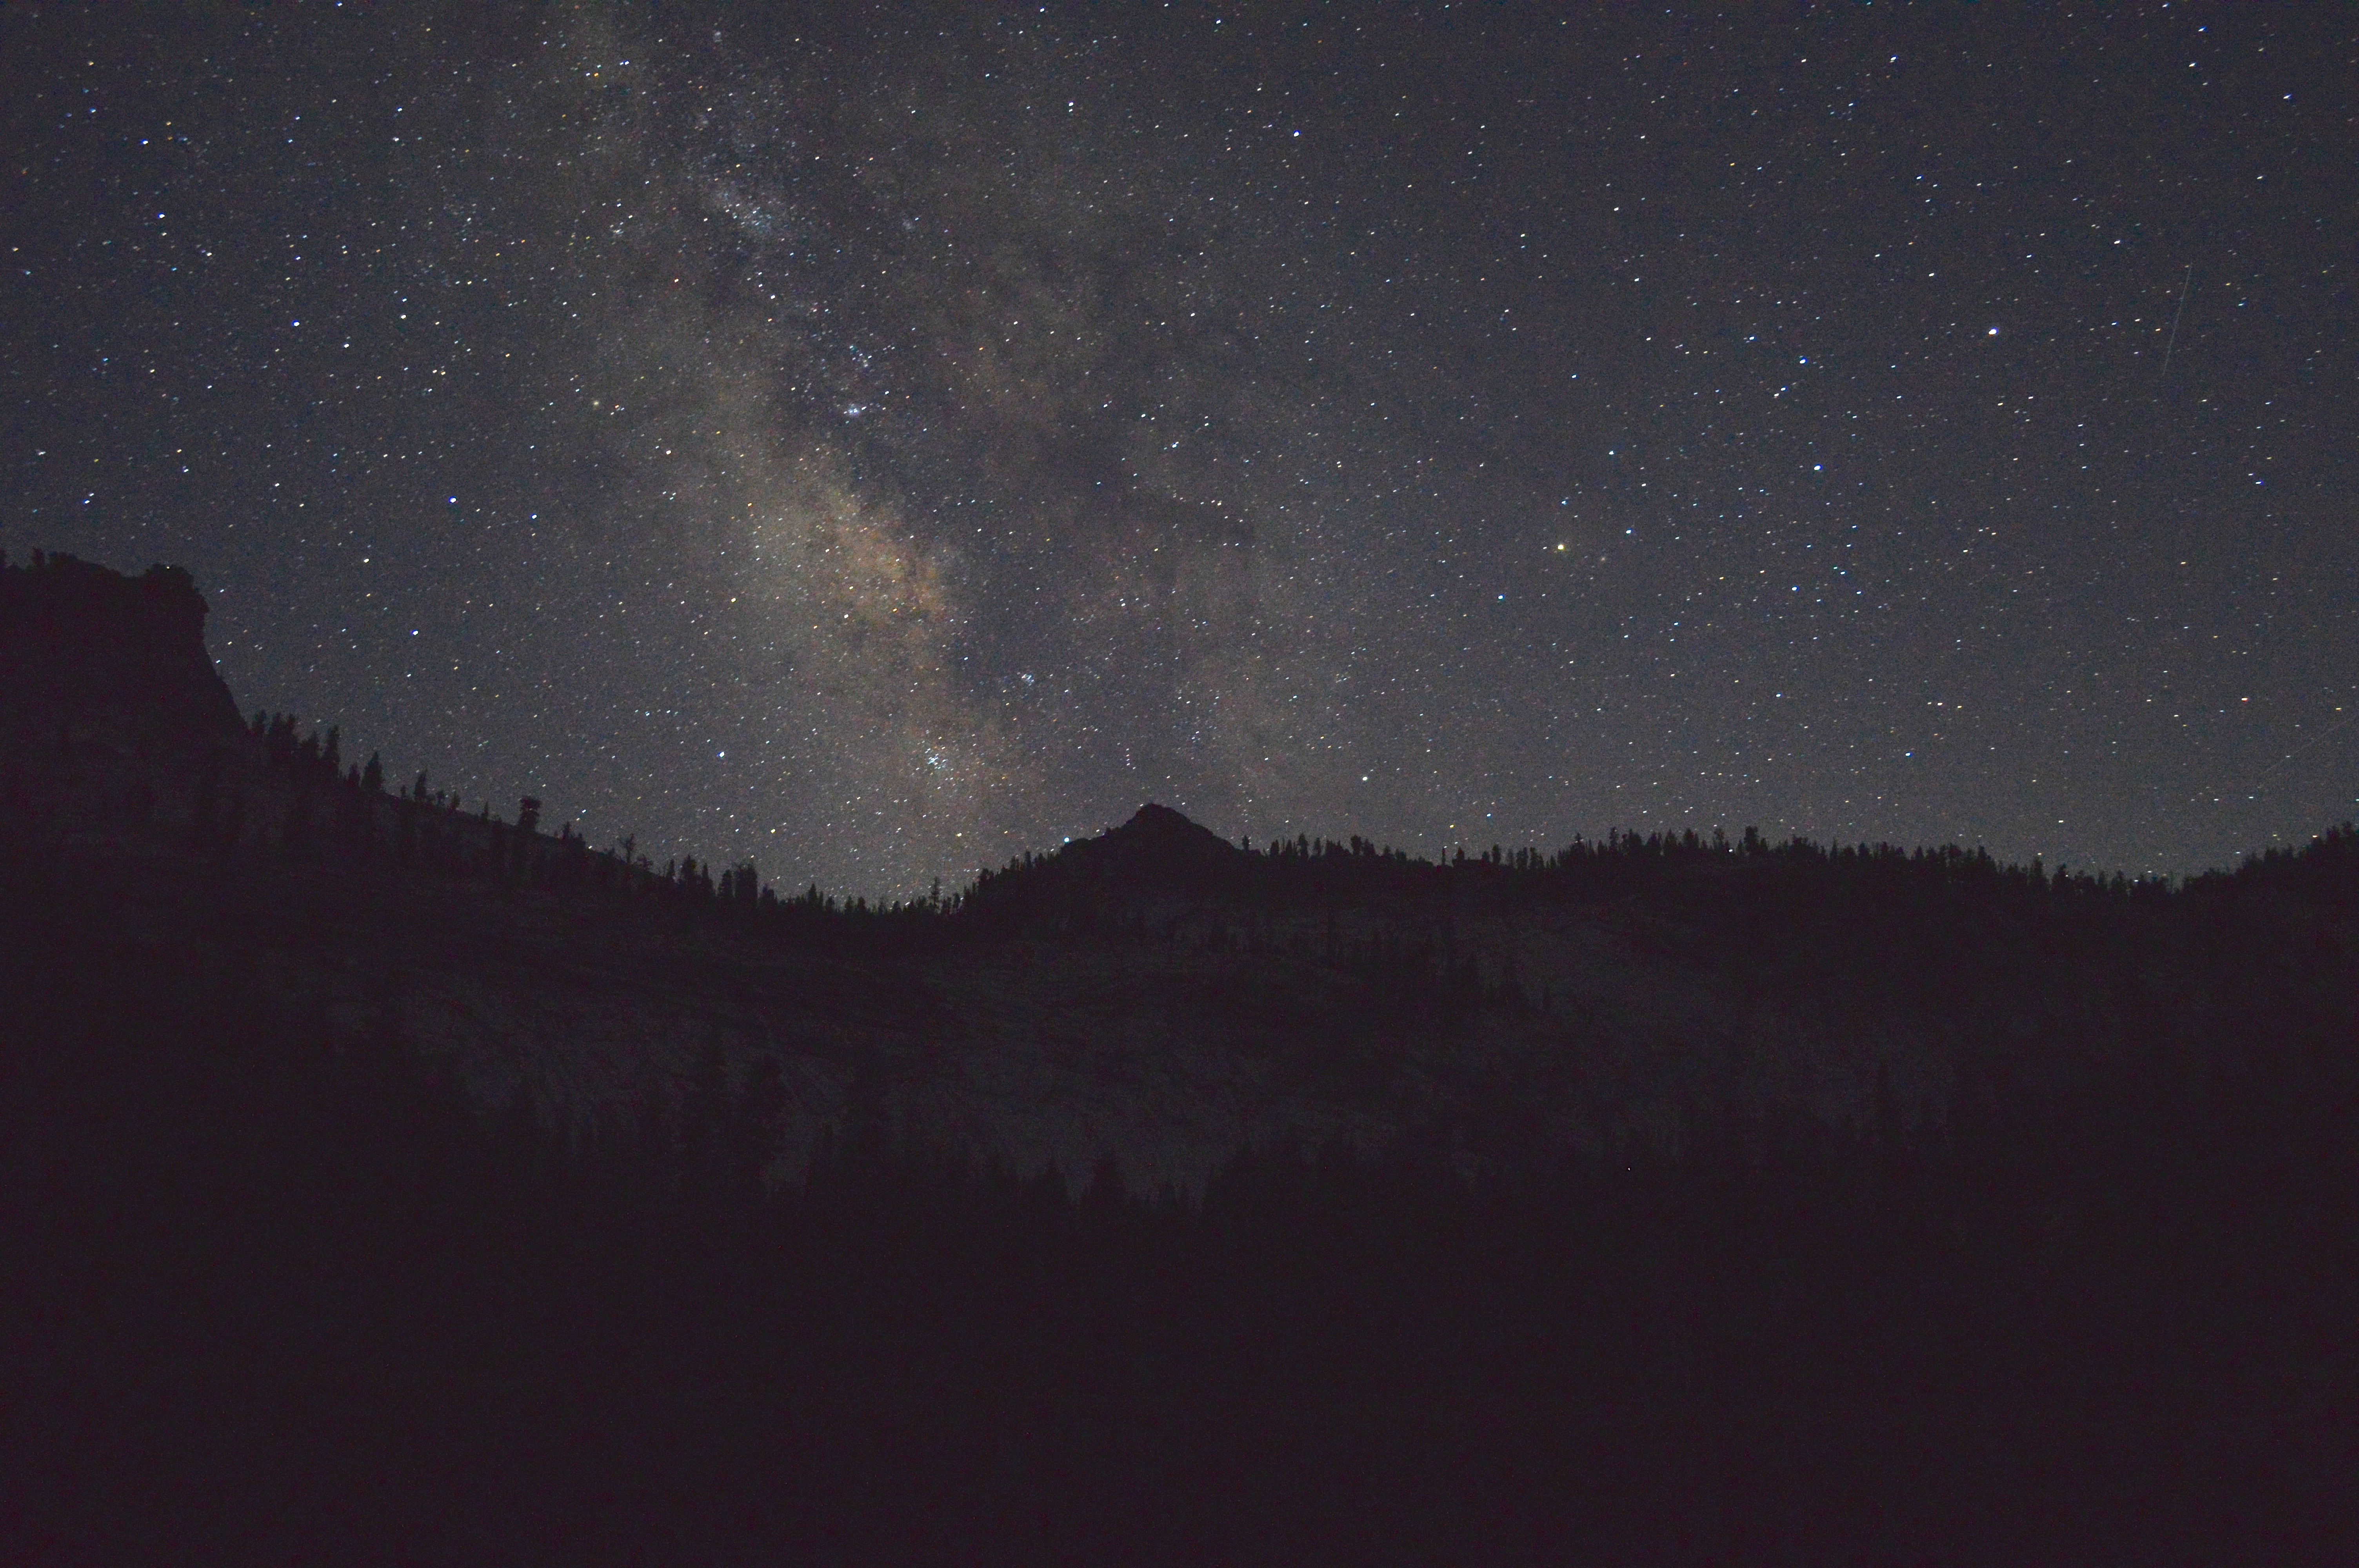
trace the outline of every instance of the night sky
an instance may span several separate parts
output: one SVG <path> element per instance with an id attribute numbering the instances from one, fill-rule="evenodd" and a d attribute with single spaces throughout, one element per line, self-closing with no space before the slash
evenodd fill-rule
<path id="1" fill-rule="evenodd" d="M 2348 5 L 1777 7 L 1637 14 L 1620 6 L 903 7 L 473 5 L 0 8 L 6 128 L 0 216 L 0 547 L 189 566 L 212 601 L 211 643 L 240 702 L 342 724 L 346 748 L 508 812 L 528 792 L 601 844 L 757 863 L 773 881 L 895 893 L 1106 827 L 1155 798 L 1230 836 L 1361 835 L 1422 852 L 1678 827 L 1967 845 L 2090 869 L 2186 872 L 2353 816 L 2359 786 L 2358 16 Z"/>

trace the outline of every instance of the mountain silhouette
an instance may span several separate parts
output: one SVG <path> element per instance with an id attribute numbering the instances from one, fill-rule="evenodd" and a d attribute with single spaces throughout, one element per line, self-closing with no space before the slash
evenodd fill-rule
<path id="1" fill-rule="evenodd" d="M 340 1039 L 398 1034 L 487 1108 L 529 1091 L 557 1118 L 582 1125 L 629 1103 L 682 1094 L 714 1045 L 735 1072 L 771 1063 L 787 1094 L 782 1170 L 855 1122 L 1029 1167 L 1082 1170 L 1110 1152 L 1137 1179 L 1193 1184 L 1243 1146 L 1290 1135 L 1377 1144 L 1430 1128 L 1499 1159 L 1627 1136 L 1669 1140 L 1699 1111 L 1858 1124 L 1893 1102 L 1934 1118 L 1984 1079 L 2071 1083 L 2106 1063 L 2197 1038 L 2210 1018 L 2327 1016 L 2359 977 L 2359 837 L 2346 832 L 2182 889 L 2001 866 L 1984 853 L 1648 835 L 1430 863 L 1355 838 L 1241 846 L 1155 802 L 1105 832 L 985 873 L 949 899 L 890 905 L 779 895 L 745 871 L 679 860 L 662 866 L 538 828 L 539 802 L 472 813 L 419 784 L 392 789 L 284 718 L 245 727 L 202 646 L 203 601 L 185 572 L 162 567 L 133 579 L 62 556 L 0 572 L 9 746 L 0 759 L 0 827 L 60 862 L 106 869 L 123 920 L 212 965 L 257 973 Z"/>
<path id="2" fill-rule="evenodd" d="M 1251 885 L 1259 868 L 1254 857 L 1169 806 L 1149 802 L 1120 826 L 983 879 L 968 900 L 970 917 L 1004 927 L 1038 919 L 1093 920 L 1131 919 L 1195 902 L 1240 898 Z"/>
<path id="3" fill-rule="evenodd" d="M 1143 805 L 1127 821 L 1092 842 L 1098 854 L 1138 874 L 1186 875 L 1210 870 L 1225 872 L 1234 868 L 1242 853 L 1218 836 L 1173 809 L 1152 802 Z"/>
<path id="4" fill-rule="evenodd" d="M 751 870 L 648 860 L 538 828 L 541 802 L 466 814 L 421 775 L 404 788 L 283 715 L 241 724 L 201 646 L 203 603 L 186 576 L 48 558 L 0 573 L 0 1358 L 11 1368 L 9 1523 L 44 1561 L 339 1561 L 361 1552 L 436 1561 L 1417 1563 L 1883 1561 L 1935 1541 L 1958 1561 L 2233 1558 L 2353 1561 L 2347 1480 L 2359 1394 L 2347 1341 L 2359 1265 L 2359 831 L 2177 884 L 2061 875 L 1971 851 L 1636 835 L 1430 862 L 1353 838 L 1234 845 L 1165 805 L 920 902 L 782 898 Z"/>

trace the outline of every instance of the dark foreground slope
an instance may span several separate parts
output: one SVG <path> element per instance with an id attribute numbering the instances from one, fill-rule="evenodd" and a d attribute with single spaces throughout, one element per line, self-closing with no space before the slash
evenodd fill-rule
<path id="1" fill-rule="evenodd" d="M 2057 1095 L 1989 1095 L 1931 1127 L 1901 1119 L 1853 1134 L 1795 1119 L 1697 1127 L 1677 1159 L 1633 1147 L 1469 1180 L 1438 1150 L 1402 1145 L 1380 1159 L 1280 1145 L 1229 1162 L 1196 1205 L 1142 1200 L 1103 1168 L 1076 1199 L 1065 1188 L 855 1133 L 783 1186 L 759 1180 L 777 1130 L 776 1083 L 708 1071 L 676 1108 L 560 1140 L 519 1104 L 489 1120 L 397 1040 L 332 1041 L 227 967 L 123 929 L 102 890 L 9 861 L 0 971 L 10 1022 L 0 1067 L 0 1360 L 8 1382 L 0 1507 L 30 1561 L 605 1561 L 964 1563 L 1639 1562 L 2349 1560 L 2359 1390 L 2351 1042 L 2299 1041 L 2191 1073 L 2132 1061 Z"/>

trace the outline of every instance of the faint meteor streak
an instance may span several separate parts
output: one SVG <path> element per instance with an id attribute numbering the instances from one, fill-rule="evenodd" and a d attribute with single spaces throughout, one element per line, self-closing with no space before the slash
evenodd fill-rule
<path id="1" fill-rule="evenodd" d="M 2182 284 L 2182 292 L 2179 301 L 2166 349 L 2166 354 L 2161 373 L 2161 385 L 2157 393 L 2159 397 L 2161 387 L 2167 387 L 2168 374 L 2178 332 L 2191 283 L 2192 266 L 2190 263 Z"/>

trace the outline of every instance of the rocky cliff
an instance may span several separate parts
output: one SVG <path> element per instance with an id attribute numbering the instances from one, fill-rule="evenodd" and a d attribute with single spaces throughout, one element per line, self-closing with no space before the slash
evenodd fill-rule
<path id="1" fill-rule="evenodd" d="M 236 705 L 206 651 L 203 631 L 207 607 L 188 572 L 177 567 L 155 566 L 135 579 L 65 554 L 37 555 L 29 565 L 12 565 L 0 556 L 0 729 L 16 746 L 71 741 L 132 751 L 160 741 L 232 739 L 241 729 Z"/>

